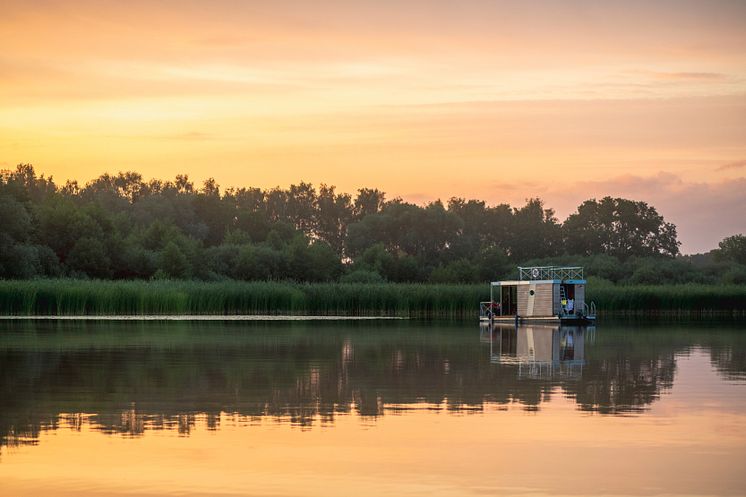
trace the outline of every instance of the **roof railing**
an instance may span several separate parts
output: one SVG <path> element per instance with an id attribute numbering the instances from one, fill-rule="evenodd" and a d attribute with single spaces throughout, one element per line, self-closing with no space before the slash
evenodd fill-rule
<path id="1" fill-rule="evenodd" d="M 584 279 L 583 272 L 583 267 L 542 266 L 544 267 L 519 267 L 519 280 L 580 280 Z"/>

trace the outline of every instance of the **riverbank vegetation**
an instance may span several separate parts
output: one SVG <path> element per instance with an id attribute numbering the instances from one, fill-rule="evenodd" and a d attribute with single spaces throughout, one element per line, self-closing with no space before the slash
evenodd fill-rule
<path id="1" fill-rule="evenodd" d="M 294 315 L 391 316 L 459 319 L 477 317 L 477 302 L 489 300 L 489 286 L 484 284 L 318 283 L 272 282 L 130 281 L 105 281 L 61 279 L 0 281 L 0 315 L 156 315 L 163 314 L 230 315 L 249 314 Z M 588 297 L 597 303 L 600 315 L 674 315 L 695 317 L 701 315 L 746 315 L 746 285 L 615 285 L 591 278 Z"/>
<path id="2" fill-rule="evenodd" d="M 61 187 L 26 164 L 0 174 L 0 279 L 67 278 L 126 280 L 180 279 L 206 281 L 289 281 L 300 282 L 465 284 L 515 276 L 515 265 L 583 264 L 587 274 L 618 284 L 746 283 L 746 236 L 726 237 L 718 250 L 696 256 L 681 257 L 675 227 L 644 202 L 611 197 L 587 200 L 562 223 L 540 199 L 531 199 L 522 207 L 456 198 L 416 206 L 397 198 L 389 200 L 380 190 L 363 188 L 354 195 L 336 192 L 333 186 L 299 183 L 286 189 L 230 188 L 222 191 L 212 179 L 197 188 L 184 174 L 171 181 L 145 180 L 137 173 L 106 174 L 83 186 L 71 181 Z"/>

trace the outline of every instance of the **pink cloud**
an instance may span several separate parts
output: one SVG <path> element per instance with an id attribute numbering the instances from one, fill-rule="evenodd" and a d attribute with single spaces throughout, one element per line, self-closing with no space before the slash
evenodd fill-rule
<path id="1" fill-rule="evenodd" d="M 727 163 L 722 165 L 717 168 L 718 171 L 732 170 L 735 169 L 746 168 L 746 160 L 738 160 L 740 161 L 735 161 Z"/>
<path id="2" fill-rule="evenodd" d="M 558 220 L 563 221 L 584 201 L 591 198 L 599 199 L 605 196 L 619 197 L 643 201 L 654 207 L 666 220 L 676 225 L 683 254 L 705 252 L 717 247 L 720 240 L 727 236 L 746 232 L 746 177 L 714 182 L 703 182 L 687 181 L 672 173 L 662 172 L 652 176 L 622 175 L 605 180 L 576 182 L 569 189 L 567 184 L 550 185 L 533 181 L 493 183 L 488 187 L 492 195 L 481 195 L 477 192 L 464 197 L 485 199 L 489 205 L 508 203 L 514 206 L 522 206 L 527 198 L 538 197 L 545 201 L 545 207 L 555 209 Z M 419 193 L 403 194 L 404 199 L 421 205 L 437 197 Z"/>
<path id="3" fill-rule="evenodd" d="M 746 233 L 746 177 L 709 183 L 684 181 L 678 175 L 662 172 L 649 177 L 627 175 L 600 181 L 590 181 L 578 183 L 573 194 L 558 190 L 546 192 L 545 199 L 548 205 L 556 209 L 561 220 L 575 211 L 580 202 L 591 197 L 615 196 L 644 201 L 653 206 L 668 221 L 676 224 L 683 253 L 703 252 L 717 247 L 718 242 L 724 237 L 738 233 Z"/>

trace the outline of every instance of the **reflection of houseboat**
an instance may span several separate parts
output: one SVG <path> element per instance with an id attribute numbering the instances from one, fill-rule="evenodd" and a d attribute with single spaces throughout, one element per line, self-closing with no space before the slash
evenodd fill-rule
<path id="1" fill-rule="evenodd" d="M 583 267 L 519 267 L 519 280 L 490 282 L 490 301 L 480 303 L 480 320 L 492 322 L 552 322 L 581 324 L 595 322 L 595 303 L 586 304 L 585 295 L 586 281 L 583 276 Z"/>
<path id="2" fill-rule="evenodd" d="M 580 373 L 585 362 L 585 342 L 593 333 L 594 327 L 537 324 L 527 326 L 487 325 L 482 332 L 482 337 L 490 343 L 490 359 L 492 363 L 518 365 L 521 372 L 533 376 L 551 375 L 557 373 L 568 375 Z"/>

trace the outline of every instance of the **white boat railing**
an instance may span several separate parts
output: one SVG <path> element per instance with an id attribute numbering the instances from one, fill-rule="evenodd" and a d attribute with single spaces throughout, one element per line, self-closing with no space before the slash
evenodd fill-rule
<path id="1" fill-rule="evenodd" d="M 519 280 L 580 280 L 584 279 L 584 267 L 579 267 L 543 266 L 545 267 L 519 267 Z"/>
<path id="2" fill-rule="evenodd" d="M 594 317 L 596 314 L 596 305 L 594 301 L 590 301 L 590 306 L 588 303 L 584 303 L 584 315 L 588 317 Z"/>

